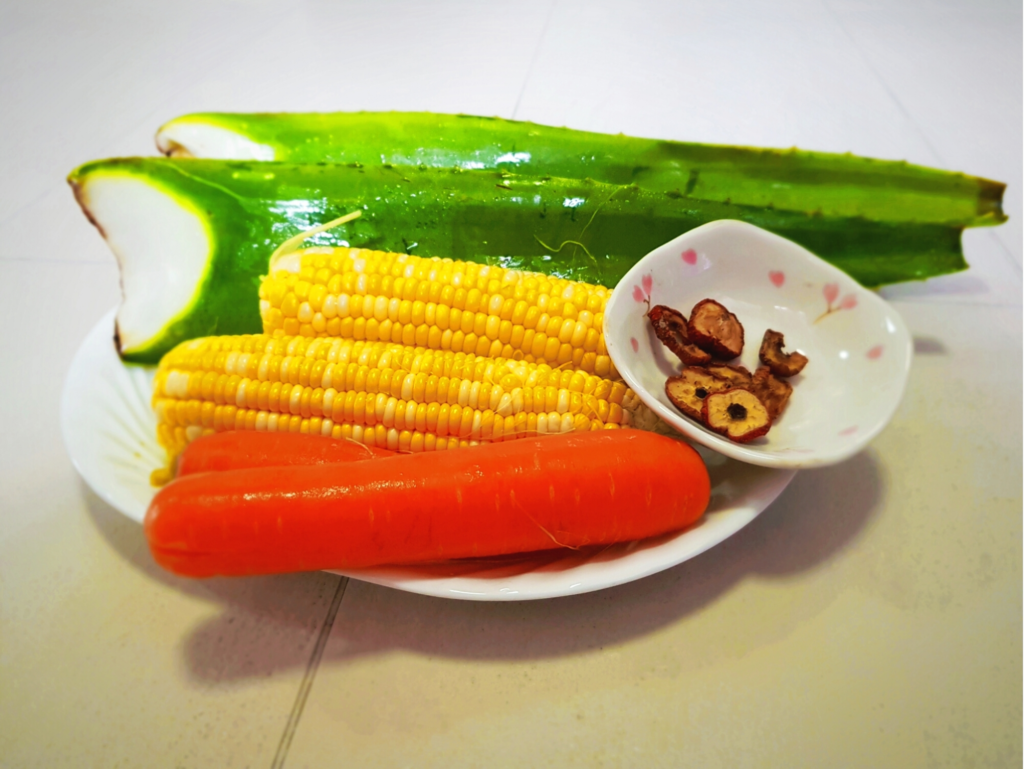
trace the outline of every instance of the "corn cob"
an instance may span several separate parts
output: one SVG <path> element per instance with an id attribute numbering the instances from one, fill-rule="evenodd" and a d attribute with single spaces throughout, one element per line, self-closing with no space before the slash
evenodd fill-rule
<path id="1" fill-rule="evenodd" d="M 442 450 L 539 434 L 629 427 L 636 418 L 649 422 L 651 415 L 624 383 L 576 370 L 513 360 L 364 340 L 255 335 L 210 337 L 182 343 L 164 357 L 155 376 L 153 402 L 158 419 L 158 439 L 172 458 L 199 435 L 235 428 L 320 434 L 402 451 Z"/>
<path id="2" fill-rule="evenodd" d="M 614 379 L 618 376 L 606 351 L 602 330 L 604 308 L 611 291 L 604 287 L 533 273 L 446 259 L 346 248 L 311 248 L 279 258 L 260 286 L 260 309 L 265 333 L 276 336 L 338 337 L 399 343 L 411 346 L 565 366 Z"/>

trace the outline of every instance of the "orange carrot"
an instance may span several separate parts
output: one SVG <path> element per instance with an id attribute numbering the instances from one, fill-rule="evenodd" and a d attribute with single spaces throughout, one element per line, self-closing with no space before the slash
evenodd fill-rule
<path id="1" fill-rule="evenodd" d="M 201 472 L 230 470 L 257 467 L 328 464 L 394 456 L 396 452 L 384 449 L 368 447 L 355 441 L 294 433 L 274 433 L 238 430 L 217 433 L 199 438 L 188 445 L 178 458 L 176 473 L 178 477 Z"/>
<path id="2" fill-rule="evenodd" d="M 682 528 L 700 519 L 709 501 L 710 481 L 701 457 L 685 443 L 640 430 L 586 432 L 524 439 L 453 451 L 400 455 L 374 461 L 310 466 L 270 467 L 188 475 L 171 482 L 156 494 L 146 515 L 145 532 L 154 558 L 165 568 L 187 576 L 246 575 L 325 569 L 355 569 L 385 564 L 411 563 L 637 540 Z"/>

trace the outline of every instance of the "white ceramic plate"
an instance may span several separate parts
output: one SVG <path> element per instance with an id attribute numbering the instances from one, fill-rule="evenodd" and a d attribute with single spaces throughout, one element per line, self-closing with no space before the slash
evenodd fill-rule
<path id="1" fill-rule="evenodd" d="M 912 355 L 912 339 L 898 313 L 877 295 L 799 245 L 750 224 L 725 219 L 698 227 L 649 253 L 626 274 L 607 303 L 604 322 L 605 339 L 610 356 L 626 382 L 656 414 L 692 440 L 734 459 L 766 467 L 797 468 L 835 464 L 857 453 L 887 425 L 899 404 L 907 381 Z M 679 360 L 659 342 L 646 316 L 649 306 L 666 305 L 688 315 L 695 304 L 706 297 L 719 301 L 739 318 L 745 330 L 745 346 L 738 361 L 754 372 L 763 335 L 768 327 L 785 334 L 785 351 L 801 350 L 810 360 L 801 374 L 789 379 L 794 389 L 787 408 L 768 434 L 746 444 L 734 443 L 681 414 L 665 396 L 665 380 L 683 368 Z"/>
<path id="2" fill-rule="evenodd" d="M 700 523 L 683 532 L 586 552 L 555 551 L 507 558 L 457 562 L 441 565 L 379 569 L 346 573 L 350 577 L 425 595 L 475 600 L 522 600 L 554 597 L 592 591 L 632 581 L 681 563 L 727 538 L 752 520 L 780 494 L 796 473 L 791 470 L 769 470 L 730 460 L 712 452 L 702 451 L 711 473 L 713 488 L 709 511 Z M 113 309 L 94 327 L 77 352 L 65 383 L 61 407 L 63 436 L 72 461 L 89 486 L 107 503 L 140 524 L 155 490 L 149 484 L 149 473 L 163 464 L 164 454 L 155 441 L 155 417 L 149 405 L 153 368 L 122 364 L 112 342 L 114 313 Z"/>

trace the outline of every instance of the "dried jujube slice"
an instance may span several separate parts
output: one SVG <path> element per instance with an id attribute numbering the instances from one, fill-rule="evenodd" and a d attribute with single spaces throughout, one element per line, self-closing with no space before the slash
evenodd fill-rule
<path id="1" fill-rule="evenodd" d="M 744 343 L 744 329 L 737 317 L 717 301 L 710 299 L 704 299 L 697 303 L 692 310 L 687 328 L 690 341 L 702 349 L 722 359 L 729 360 L 739 356 L 742 351 Z"/>
<path id="2" fill-rule="evenodd" d="M 698 365 L 710 362 L 711 358 L 710 354 L 691 343 L 688 334 L 687 320 L 684 315 L 669 307 L 662 305 L 656 305 L 649 310 L 648 316 L 656 335 L 660 341 L 687 365 Z"/>
<path id="3" fill-rule="evenodd" d="M 759 353 L 760 360 L 769 367 L 771 373 L 777 377 L 790 377 L 799 373 L 808 362 L 808 358 L 800 352 L 794 352 L 787 354 L 783 352 L 784 342 L 784 334 L 773 330 L 767 329 L 764 335 Z"/>
<path id="4" fill-rule="evenodd" d="M 667 398 L 683 413 L 696 421 L 702 421 L 703 405 L 706 398 L 710 394 L 729 389 L 732 385 L 728 382 L 712 375 L 698 367 L 689 367 L 682 370 L 681 374 L 668 379 L 665 387 Z"/>
<path id="5" fill-rule="evenodd" d="M 752 376 L 751 372 L 741 365 L 732 365 L 721 363 L 712 363 L 703 367 L 713 375 L 730 382 L 733 387 L 746 387 L 752 382 Z"/>
<path id="6" fill-rule="evenodd" d="M 703 421 L 711 429 L 738 443 L 745 443 L 762 436 L 769 431 L 772 421 L 767 409 L 757 396 L 747 389 L 735 388 L 708 395 L 703 404 Z"/>
<path id="7" fill-rule="evenodd" d="M 755 371 L 749 389 L 766 407 L 773 423 L 777 420 L 786 406 L 793 390 L 792 386 L 783 379 L 776 378 L 768 367 L 762 366 Z"/>

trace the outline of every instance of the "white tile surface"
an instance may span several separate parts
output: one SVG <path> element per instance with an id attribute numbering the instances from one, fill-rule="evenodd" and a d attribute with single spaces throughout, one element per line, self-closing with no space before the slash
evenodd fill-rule
<path id="1" fill-rule="evenodd" d="M 899 159 L 926 154 L 921 136 L 880 88 L 846 34 L 818 0 L 797 0 L 772 5 L 731 1 L 716 3 L 588 3 L 565 0 L 557 4 L 516 117 L 594 130 L 719 143 L 814 149 Z"/>
<path id="2" fill-rule="evenodd" d="M 59 424 L 59 402 L 65 374 L 78 345 L 95 321 L 118 300 L 117 271 L 111 260 L 98 265 L 0 259 L 0 322 L 6 330 L 0 338 L 0 357 L 4 362 L 4 375 L 0 380 L 0 399 L 4 404 L 5 431 L 0 432 L 0 464 L 5 476 L 0 488 L 0 508 L 12 512 L 0 517 L 0 541 L 6 542 L 45 509 L 45 502 L 54 489 L 54 474 L 74 482 L 75 478 L 63 448 Z M 30 408 L 32 401 L 47 405 L 41 408 Z M 39 323 L 40 313 L 46 313 L 46 322 Z"/>
<path id="3" fill-rule="evenodd" d="M 0 389 L 0 766 L 270 766 L 278 754 L 289 766 L 358 765 L 742 766 L 771 765 L 947 766 L 1020 765 L 1021 465 L 1021 8 L 1010 2 L 835 0 L 616 3 L 551 0 L 518 3 L 187 0 L 172 7 L 123 2 L 19 2 L 0 8 Z M 350 583 L 314 679 L 305 674 L 339 582 L 329 575 L 186 584 L 152 565 L 139 529 L 105 506 L 78 481 L 61 445 L 57 407 L 63 375 L 82 336 L 118 296 L 115 266 L 100 238 L 79 213 L 62 179 L 79 162 L 108 155 L 151 153 L 155 127 L 175 114 L 201 110 L 409 109 L 494 114 L 582 128 L 702 141 L 845 151 L 934 165 L 1006 181 L 1008 226 L 964 234 L 969 272 L 886 289 L 919 340 L 910 388 L 897 419 L 869 450 L 841 467 L 801 474 L 775 507 L 734 539 L 665 575 L 578 599 L 514 606 L 446 603 Z M 289 751 L 278 753 L 288 723 L 298 724 Z M 300 718 L 290 720 L 309 680 L 314 683 Z"/>

